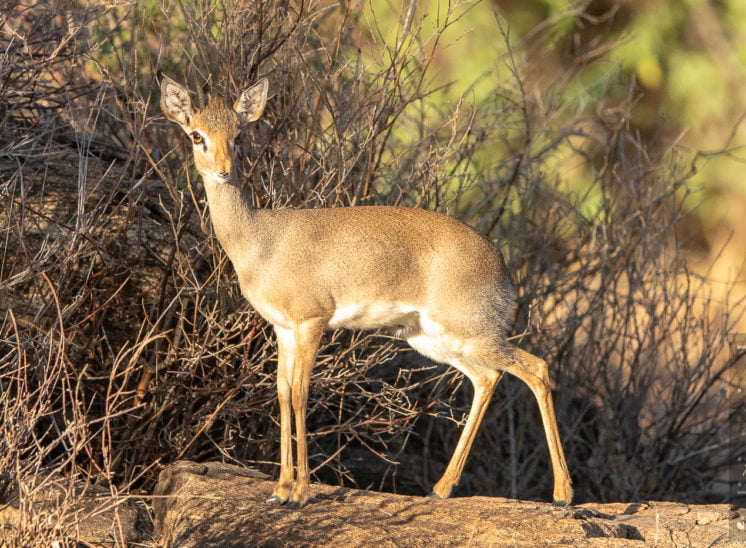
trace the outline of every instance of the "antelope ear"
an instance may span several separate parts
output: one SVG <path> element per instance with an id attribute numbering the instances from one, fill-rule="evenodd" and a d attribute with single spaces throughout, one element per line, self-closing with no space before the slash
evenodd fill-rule
<path id="1" fill-rule="evenodd" d="M 167 118 L 179 124 L 185 132 L 189 131 L 189 126 L 194 115 L 192 104 L 188 90 L 168 77 L 164 75 L 161 85 L 161 98 L 160 103 L 162 111 Z"/>
<path id="2" fill-rule="evenodd" d="M 259 82 L 242 92 L 240 96 L 234 104 L 234 110 L 239 114 L 243 121 L 248 122 L 252 122 L 258 119 L 262 114 L 267 101 L 268 91 L 268 82 L 266 78 L 262 78 Z"/>

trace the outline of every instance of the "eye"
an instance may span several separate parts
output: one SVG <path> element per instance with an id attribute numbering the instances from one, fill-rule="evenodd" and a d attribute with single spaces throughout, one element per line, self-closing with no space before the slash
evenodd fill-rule
<path id="1" fill-rule="evenodd" d="M 191 135 L 194 144 L 201 144 L 204 140 L 203 136 L 198 132 L 194 131 Z"/>

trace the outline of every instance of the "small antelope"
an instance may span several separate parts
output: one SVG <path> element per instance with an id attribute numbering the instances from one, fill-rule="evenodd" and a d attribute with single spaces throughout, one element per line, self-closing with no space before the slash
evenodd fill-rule
<path id="1" fill-rule="evenodd" d="M 281 430 L 280 474 L 278 483 L 267 502 L 298 509 L 307 502 L 310 479 L 306 440 L 306 407 L 311 373 L 323 331 L 337 328 L 360 329 L 394 328 L 416 350 L 431 359 L 455 367 L 471 380 L 474 390 L 472 406 L 453 455 L 442 478 L 434 485 L 431 497 L 447 498 L 460 479 L 465 461 L 495 386 L 504 371 L 519 377 L 530 387 L 539 405 L 554 474 L 553 500 L 558 506 L 571 504 L 572 488 L 555 418 L 546 362 L 510 344 L 505 338 L 515 305 L 511 279 L 500 251 L 483 236 L 454 218 L 426 210 L 396 207 L 349 207 L 303 210 L 256 210 L 237 185 L 234 141 L 242 124 L 259 119 L 267 102 L 268 84 L 265 78 L 242 92 L 232 108 L 220 98 L 211 95 L 205 108 L 195 112 L 188 90 L 166 76 L 161 83 L 161 107 L 166 117 L 179 124 L 193 142 L 194 163 L 203 180 L 215 233 L 236 270 L 242 293 L 261 316 L 273 325 L 277 337 L 278 357 L 277 382 Z M 294 474 L 291 425 L 291 410 L 295 421 L 297 470 Z"/>

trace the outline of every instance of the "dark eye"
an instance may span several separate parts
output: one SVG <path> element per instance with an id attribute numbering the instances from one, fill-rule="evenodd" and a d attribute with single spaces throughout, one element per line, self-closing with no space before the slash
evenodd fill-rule
<path id="1" fill-rule="evenodd" d="M 199 144 L 203 142 L 203 137 L 199 132 L 195 131 L 191 134 L 192 139 L 195 144 Z"/>

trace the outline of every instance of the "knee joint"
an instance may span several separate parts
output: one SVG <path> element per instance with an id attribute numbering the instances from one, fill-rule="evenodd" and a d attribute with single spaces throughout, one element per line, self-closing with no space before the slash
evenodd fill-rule
<path id="1" fill-rule="evenodd" d="M 289 384 L 283 383 L 278 383 L 277 392 L 278 390 L 278 398 L 282 400 L 289 400 L 291 395 L 291 388 Z"/>
<path id="2" fill-rule="evenodd" d="M 294 391 L 291 398 L 292 404 L 294 409 L 299 410 L 304 408 L 307 402 L 307 394 L 300 390 L 298 391 Z"/>

